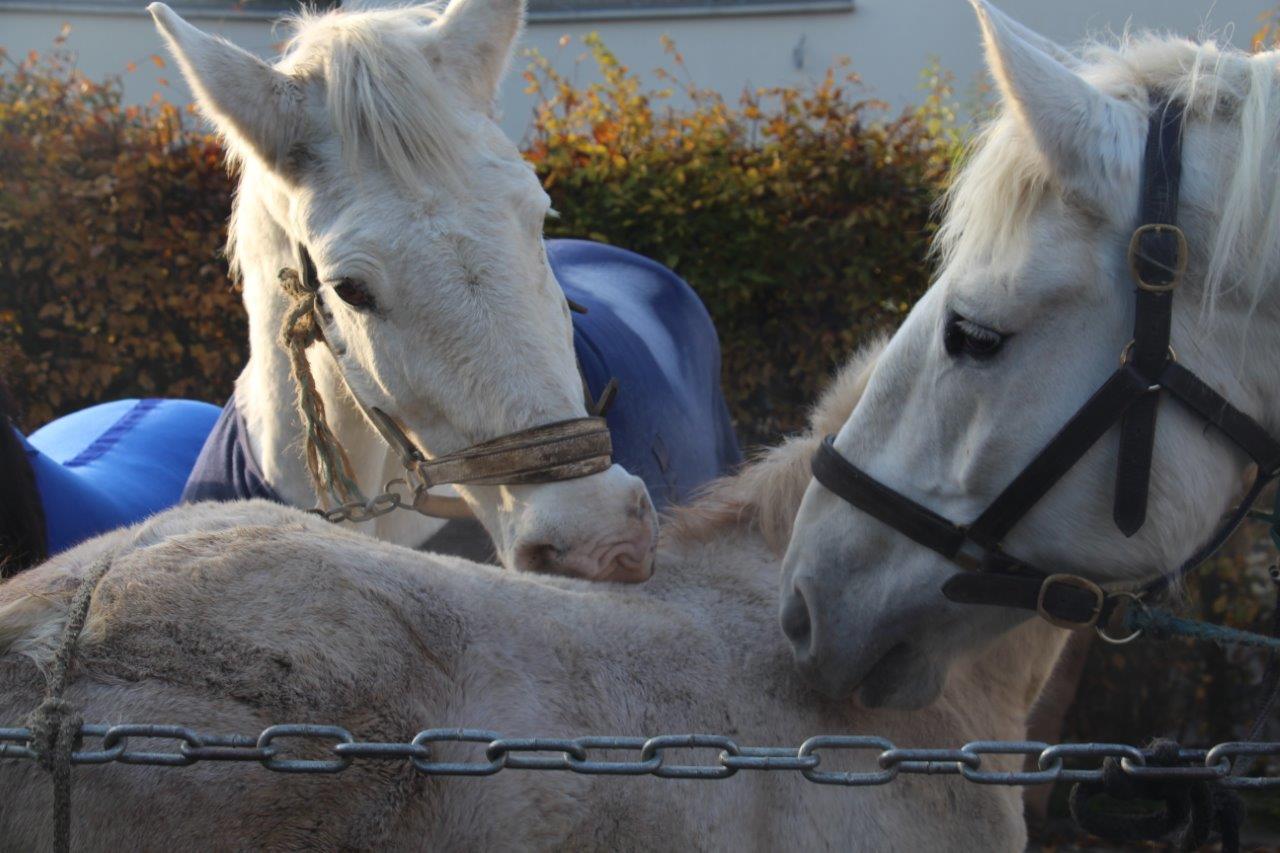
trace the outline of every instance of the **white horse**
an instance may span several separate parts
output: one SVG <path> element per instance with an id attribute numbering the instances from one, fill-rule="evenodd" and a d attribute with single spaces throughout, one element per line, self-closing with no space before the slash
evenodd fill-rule
<path id="1" fill-rule="evenodd" d="M 646 735 L 703 731 L 727 734 L 741 745 L 798 745 L 812 734 L 879 734 L 902 746 L 956 746 L 974 739 L 1022 739 L 1026 713 L 1057 655 L 1053 628 L 1032 622 L 957 666 L 940 702 L 911 714 L 827 701 L 798 678 L 774 619 L 779 556 L 809 475 L 807 463 L 819 438 L 849 416 L 875 350 L 847 367 L 815 415 L 813 429 L 719 486 L 669 527 L 659 556 L 664 570 L 641 586 L 611 585 L 509 572 L 373 542 L 294 510 L 258 502 L 184 507 L 79 547 L 0 586 L 0 723 L 19 722 L 38 700 L 76 579 L 103 552 L 116 552 L 114 566 L 96 591 L 68 697 L 87 722 L 179 721 L 205 731 L 255 733 L 272 722 L 305 721 L 343 725 L 361 739 L 406 740 L 426 727 L 476 726 L 511 736 Z M 1026 843 L 1020 790 L 905 774 L 887 786 L 855 789 L 814 785 L 793 772 L 743 772 L 726 781 L 696 782 L 508 770 L 483 780 L 420 776 L 404 762 L 357 762 L 342 774 L 303 778 L 211 761 L 183 769 L 114 765 L 75 768 L 71 836 L 104 848 L 162 849 L 177 838 L 240 849 L 748 849 L 1021 850 Z M 15 849 L 43 849 L 50 839 L 50 782 L 32 762 L 4 762 L 0 767 L 0 835 Z M 821 769 L 875 769 L 874 754 L 826 752 Z M 436 744 L 435 759 L 478 761 L 479 748 Z M 675 751 L 668 763 L 713 762 L 716 750 Z M 603 751 L 591 758 L 634 761 L 638 754 Z M 989 755 L 991 768 L 1015 769 Z"/>
<path id="2" fill-rule="evenodd" d="M 1125 250 L 1136 226 L 1148 123 L 1161 98 L 1185 102 L 1180 223 L 1189 241 L 1190 266 L 1173 299 L 1172 346 L 1178 360 L 1273 435 L 1280 426 L 1280 391 L 1275 366 L 1280 347 L 1280 202 L 1280 53 L 1254 55 L 1169 37 L 1135 36 L 1115 47 L 1091 46 L 1080 58 L 1023 29 L 980 0 L 975 0 L 1003 109 L 981 137 L 952 188 L 939 240 L 941 274 L 888 345 L 854 414 L 835 437 L 834 449 L 866 473 L 952 522 L 969 522 L 992 501 L 1113 371 L 1133 334 L 1135 289 Z M 922 707 L 938 696 L 958 660 L 1025 621 L 1027 610 L 950 603 L 939 588 L 960 570 L 937 554 L 845 502 L 816 481 L 806 493 L 784 565 L 782 620 L 798 660 L 835 696 L 859 690 L 863 702 L 899 707 Z M 1014 526 L 1002 543 L 1004 551 L 1041 568 L 1083 576 L 1107 588 L 1132 587 L 1174 569 L 1206 540 L 1256 471 L 1224 434 L 1166 395 L 1159 409 L 1146 524 L 1133 536 L 1122 535 L 1111 518 L 1120 430 L 1112 429 Z M 1045 647 L 1027 645 L 1026 655 L 1040 656 Z"/>
<path id="3" fill-rule="evenodd" d="M 316 506 L 318 497 L 299 449 L 303 436 L 281 325 L 292 304 L 277 279 L 281 268 L 299 268 L 301 246 L 314 260 L 326 346 L 310 346 L 308 359 L 334 432 L 351 456 L 356 478 L 371 495 L 404 471 L 350 395 L 391 415 L 429 456 L 438 456 L 512 432 L 586 415 L 568 308 L 546 260 L 541 233 L 550 202 L 535 175 L 494 121 L 491 103 L 524 17 L 521 0 L 454 0 L 442 14 L 427 6 L 299 16 L 284 56 L 273 66 L 190 25 L 161 3 L 148 7 L 203 109 L 225 139 L 229 156 L 240 172 L 228 249 L 249 313 L 251 357 L 235 388 L 251 449 L 268 484 L 282 499 L 302 508 Z M 642 482 L 616 465 L 588 478 L 538 485 L 457 487 L 490 536 L 504 565 L 599 578 L 643 580 L 651 571 L 657 520 Z M 391 541 L 417 546 L 441 525 L 439 521 L 399 511 L 362 528 Z"/>

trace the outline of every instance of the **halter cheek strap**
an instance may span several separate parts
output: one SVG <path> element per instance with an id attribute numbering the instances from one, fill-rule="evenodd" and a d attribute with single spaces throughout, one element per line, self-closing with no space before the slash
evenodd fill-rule
<path id="1" fill-rule="evenodd" d="M 1130 241 L 1128 262 L 1136 284 L 1135 338 L 1124 349 L 1119 367 L 972 524 L 956 524 L 867 474 L 840 455 L 828 437 L 811 460 L 814 479 L 845 501 L 967 570 L 950 578 L 941 588 L 945 596 L 956 603 L 992 605 L 1032 610 L 1054 624 L 1069 627 L 1103 626 L 1123 601 L 1151 597 L 1210 557 L 1244 518 L 1267 484 L 1280 474 L 1280 441 L 1177 361 L 1169 345 L 1173 294 L 1187 267 L 1187 241 L 1176 222 L 1180 178 L 1182 107 L 1175 102 L 1154 107 L 1146 149 L 1141 220 Z M 1255 462 L 1259 472 L 1246 498 L 1184 564 L 1134 592 L 1105 592 L 1098 584 L 1078 575 L 1048 572 L 1004 552 L 1002 542 L 1007 534 L 1113 425 L 1120 424 L 1121 438 L 1113 514 L 1118 528 L 1128 537 L 1145 522 L 1158 407 L 1162 390 L 1217 429 Z"/>
<path id="2" fill-rule="evenodd" d="M 1132 235 L 1128 255 L 1131 272 L 1136 285 L 1134 337 L 1126 356 L 1138 373 L 1148 376 L 1156 374 L 1169 360 L 1173 294 L 1187 266 L 1188 246 L 1177 222 L 1181 174 L 1181 146 L 1184 112 L 1179 102 L 1169 102 L 1156 108 L 1150 122 L 1145 152 L 1140 226 Z M 1159 399 L 1158 393 L 1148 394 L 1132 403 L 1122 417 L 1113 516 L 1117 526 L 1125 536 L 1133 536 L 1145 523 Z"/>

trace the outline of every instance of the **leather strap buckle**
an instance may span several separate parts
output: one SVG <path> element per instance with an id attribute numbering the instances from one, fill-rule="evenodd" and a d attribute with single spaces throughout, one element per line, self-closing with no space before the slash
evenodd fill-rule
<path id="1" fill-rule="evenodd" d="M 1189 250 L 1185 234 L 1177 225 L 1158 223 L 1148 223 L 1138 227 L 1132 234 L 1127 253 L 1128 266 L 1139 288 L 1152 293 L 1170 292 L 1178 286 L 1188 266 Z M 1172 235 L 1177 246 L 1171 266 L 1158 259 L 1163 252 L 1145 250 L 1144 244 L 1149 237 L 1158 240 Z M 1143 276 L 1140 265 L 1143 261 L 1160 269 L 1161 273 L 1168 276 L 1168 281 L 1148 281 Z"/>
<path id="2" fill-rule="evenodd" d="M 1096 626 L 1102 614 L 1106 597 L 1105 592 L 1095 583 L 1083 577 L 1066 574 L 1055 574 L 1047 577 L 1041 585 L 1036 606 L 1037 613 L 1049 623 L 1061 628 L 1074 629 L 1088 628 Z M 1082 590 L 1093 596 L 1094 602 L 1087 620 L 1081 621 L 1052 614 L 1046 607 L 1046 599 L 1049 592 L 1055 585 L 1064 586 Z"/>

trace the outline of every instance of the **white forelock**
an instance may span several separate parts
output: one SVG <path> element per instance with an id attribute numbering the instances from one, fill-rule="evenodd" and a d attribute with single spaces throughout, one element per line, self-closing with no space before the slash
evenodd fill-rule
<path id="1" fill-rule="evenodd" d="M 1187 127 L 1215 125 L 1234 129 L 1220 140 L 1231 148 L 1220 152 L 1222 194 L 1217 199 L 1188 199 L 1189 203 L 1213 204 L 1208 216 L 1216 225 L 1212 235 L 1200 235 L 1208 251 L 1201 292 L 1207 309 L 1226 293 L 1240 288 L 1255 305 L 1267 285 L 1280 274 L 1280 184 L 1276 172 L 1275 146 L 1280 136 L 1280 76 L 1277 72 L 1280 52 L 1249 54 L 1215 44 L 1146 33 L 1087 43 L 1079 52 L 1078 74 L 1108 95 L 1145 108 L 1152 93 L 1185 102 Z M 943 202 L 944 215 L 934 250 L 943 263 L 997 260 L 1025 245 L 1026 228 L 1039 204 L 1062 190 L 1017 110 L 1006 105 L 979 133 Z"/>
<path id="2" fill-rule="evenodd" d="M 301 13 L 287 20 L 293 31 L 280 67 L 295 76 L 319 78 L 324 84 L 327 110 L 342 144 L 343 156 L 354 165 L 366 149 L 407 188 L 422 184 L 424 175 L 446 179 L 456 172 L 465 141 L 465 124 L 460 118 L 453 88 L 431 61 L 426 30 L 442 13 L 434 6 L 415 6 L 347 12 Z"/>

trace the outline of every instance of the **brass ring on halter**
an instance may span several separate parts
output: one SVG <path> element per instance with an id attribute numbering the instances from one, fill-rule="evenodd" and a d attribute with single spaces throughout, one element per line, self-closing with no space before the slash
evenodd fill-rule
<path id="1" fill-rule="evenodd" d="M 1123 349 L 1120 358 L 1120 366 L 1124 367 L 1128 362 L 1136 342 L 1135 340 L 1131 340 Z M 1171 344 L 1168 348 L 1168 354 L 1169 362 L 1174 363 L 1178 361 L 1176 353 Z M 1161 386 L 1158 382 L 1148 384 L 1147 391 L 1151 393 L 1156 392 L 1161 390 Z"/>
<path id="2" fill-rule="evenodd" d="M 1120 358 L 1120 365 L 1123 366 L 1128 363 L 1131 354 L 1136 341 L 1131 339 L 1125 346 L 1122 351 Z M 1176 363 L 1178 360 L 1175 349 L 1170 345 L 1168 348 L 1168 354 L 1170 362 Z"/>
<path id="3" fill-rule="evenodd" d="M 1107 633 L 1107 626 L 1101 623 L 1094 626 L 1098 636 L 1107 643 L 1114 645 L 1122 645 L 1130 643 L 1140 637 L 1144 632 L 1142 628 L 1134 629 L 1126 636 L 1115 636 Z M 1136 606 L 1145 610 L 1145 606 L 1140 595 L 1132 592 L 1118 592 L 1112 594 L 1112 597 L 1126 599 L 1130 602 L 1130 606 Z"/>

